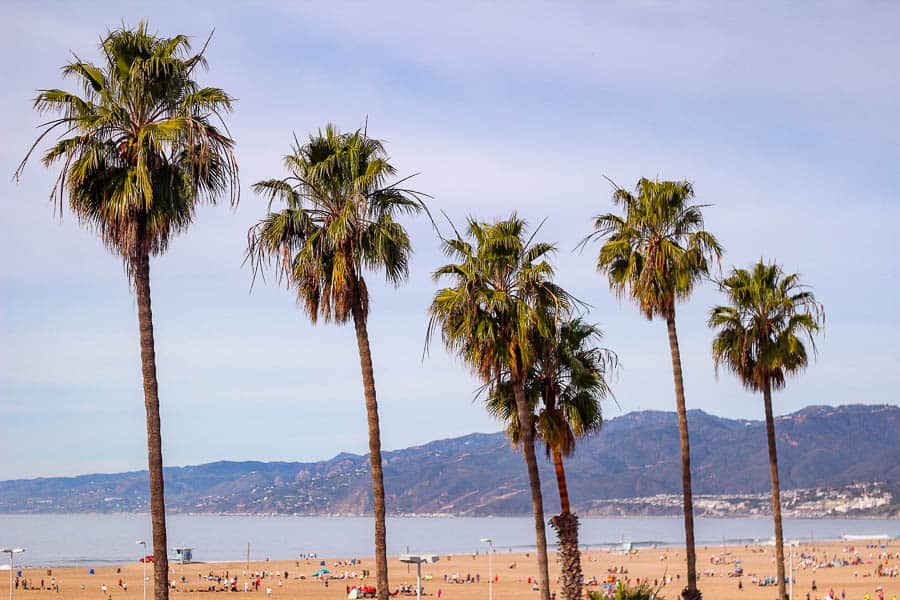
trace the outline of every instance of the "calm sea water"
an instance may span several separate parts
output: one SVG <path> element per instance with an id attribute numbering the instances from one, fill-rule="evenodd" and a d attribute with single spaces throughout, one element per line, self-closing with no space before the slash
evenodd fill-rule
<path id="1" fill-rule="evenodd" d="M 252 560 L 296 558 L 300 553 L 316 553 L 321 556 L 370 556 L 374 554 L 372 546 L 373 524 L 370 517 L 338 517 L 172 515 L 168 521 L 170 548 L 181 545 L 193 547 L 196 561 L 243 561 L 250 542 Z M 17 555 L 16 562 L 27 566 L 55 566 L 130 562 L 140 557 L 142 548 L 134 543 L 139 539 L 151 540 L 150 516 L 137 514 L 95 515 L 0 515 L 0 547 L 13 546 L 26 547 L 26 553 Z M 480 538 L 492 538 L 498 551 L 521 551 L 534 546 L 533 522 L 531 518 L 444 518 L 411 517 L 388 519 L 388 548 L 390 555 L 406 552 L 465 553 L 485 550 Z M 583 518 L 580 538 L 583 545 L 594 547 L 630 542 L 636 545 L 677 545 L 683 543 L 682 518 L 650 518 Z M 786 539 L 836 539 L 845 534 L 900 536 L 900 521 L 890 520 L 786 519 L 784 523 Z M 768 519 L 716 519 L 698 518 L 696 522 L 696 534 L 699 545 L 737 544 L 772 539 L 772 522 Z"/>

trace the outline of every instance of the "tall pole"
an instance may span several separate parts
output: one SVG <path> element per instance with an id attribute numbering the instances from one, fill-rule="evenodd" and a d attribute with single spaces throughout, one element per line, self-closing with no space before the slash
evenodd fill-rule
<path id="1" fill-rule="evenodd" d="M 489 553 L 489 600 L 493 600 L 493 589 L 494 581 L 492 564 L 493 546 L 493 542 L 491 538 L 484 538 L 480 540 L 483 543 L 487 543 L 489 547 L 488 551 Z"/>
<path id="2" fill-rule="evenodd" d="M 794 575 L 793 568 L 793 542 L 790 545 L 790 560 L 789 558 L 790 568 L 789 593 L 790 600 L 793 600 Z"/>
<path id="3" fill-rule="evenodd" d="M 493 600 L 493 592 L 494 580 L 492 564 L 493 556 L 493 547 L 492 540 L 489 544 L 489 600 Z"/>
<path id="4" fill-rule="evenodd" d="M 246 569 L 249 574 L 250 553 L 250 542 L 248 542 L 247 547 Z"/>
<path id="5" fill-rule="evenodd" d="M 146 561 L 147 553 L 145 540 L 139 540 L 135 543 L 143 546 L 143 552 L 141 558 L 142 567 L 143 575 L 142 579 L 143 593 L 143 600 L 147 600 L 147 592 Z"/>
<path id="6" fill-rule="evenodd" d="M 2 548 L 0 552 L 4 553 L 8 553 L 10 557 L 10 564 L 9 571 L 10 569 L 9 584 L 9 596 L 10 600 L 13 600 L 13 596 L 14 582 L 13 578 L 14 566 L 14 554 L 26 551 L 22 548 Z"/>
<path id="7" fill-rule="evenodd" d="M 421 600 L 421 593 L 422 589 L 421 582 L 421 560 L 416 563 L 417 565 L 417 587 L 416 594 L 417 600 Z"/>

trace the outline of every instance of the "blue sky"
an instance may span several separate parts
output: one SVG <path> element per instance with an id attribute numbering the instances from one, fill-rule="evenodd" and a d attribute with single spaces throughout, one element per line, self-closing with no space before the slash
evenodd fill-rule
<path id="1" fill-rule="evenodd" d="M 188 33 L 199 43 L 215 27 L 205 82 L 224 87 L 240 100 L 228 123 L 237 142 L 243 193 L 238 209 L 204 208 L 192 230 L 151 266 L 166 464 L 179 465 L 222 459 L 311 460 L 368 448 L 353 328 L 308 324 L 289 293 L 271 281 L 249 292 L 250 272 L 241 266 L 246 231 L 265 208 L 248 187 L 259 179 L 278 176 L 293 132 L 301 136 L 330 121 L 351 130 L 368 118 L 370 133 L 387 140 L 393 162 L 403 174 L 416 173 L 415 187 L 434 196 L 431 206 L 454 217 L 496 218 L 515 210 L 535 223 L 547 217 L 540 237 L 560 243 L 559 280 L 593 307 L 588 318 L 600 323 L 623 364 L 606 417 L 640 409 L 674 408 L 665 326 L 644 321 L 631 305 L 616 302 L 593 267 L 595 250 L 572 252 L 596 214 L 610 209 L 608 176 L 629 188 L 641 176 L 691 179 L 706 210 L 707 225 L 726 246 L 725 265 L 775 258 L 804 277 L 826 305 L 827 324 L 817 363 L 775 397 L 778 413 L 790 412 L 808 404 L 897 403 L 900 384 L 897 235 L 900 149 L 899 6 L 888 3 L 444 3 L 246 3 L 5 2 L 0 10 L 0 51 L 7 57 L 0 97 L 0 198 L 0 457 L 0 479 L 144 468 L 146 461 L 135 303 L 118 260 L 68 215 L 57 219 L 48 200 L 53 177 L 34 161 L 18 184 L 8 181 L 35 135 L 39 118 L 30 108 L 35 89 L 60 86 L 59 69 L 73 52 L 94 59 L 98 37 L 109 28 L 146 17 L 161 34 Z M 428 275 L 442 261 L 436 238 L 425 220 L 408 222 L 415 249 L 409 284 L 395 291 L 370 278 L 373 300 L 370 324 L 385 448 L 398 448 L 438 438 L 498 428 L 471 399 L 477 382 L 437 345 L 422 362 L 427 305 L 434 288 Z M 762 404 L 726 375 L 714 378 L 704 314 L 719 296 L 708 284 L 678 311 L 688 406 L 731 417 L 762 418 Z"/>

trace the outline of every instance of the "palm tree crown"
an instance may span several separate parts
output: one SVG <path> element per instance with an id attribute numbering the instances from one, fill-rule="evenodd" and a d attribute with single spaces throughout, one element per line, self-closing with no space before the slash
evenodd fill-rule
<path id="1" fill-rule="evenodd" d="M 397 285 L 406 278 L 411 247 L 407 232 L 394 218 L 400 213 L 418 213 L 424 210 L 423 194 L 400 187 L 402 180 L 387 184 L 397 171 L 389 162 L 382 142 L 367 136 L 364 130 L 343 134 L 333 125 L 328 125 L 301 145 L 296 139 L 291 153 L 283 159 L 290 174 L 287 178 L 261 181 L 254 185 L 255 192 L 269 197 L 269 213 L 249 231 L 249 258 L 256 272 L 267 263 L 273 265 L 278 276 L 296 288 L 299 301 L 313 322 L 320 318 L 341 323 L 348 321 L 354 301 L 358 299 L 364 318 L 368 313 L 368 293 L 363 274 L 365 269 L 382 270 L 388 282 Z M 281 200 L 285 206 L 281 211 L 272 211 L 272 202 Z"/>
<path id="2" fill-rule="evenodd" d="M 529 404 L 535 416 L 533 424 L 536 437 L 544 441 L 548 455 L 556 448 L 565 457 L 572 456 L 577 440 L 599 431 L 603 423 L 601 400 L 612 395 L 606 376 L 618 365 L 617 356 L 611 351 L 597 346 L 602 339 L 602 331 L 595 325 L 587 323 L 580 318 L 574 318 L 558 324 L 551 339 L 535 341 L 538 357 L 525 379 L 525 390 Z M 518 443 L 521 435 L 515 401 L 509 380 L 506 376 L 502 382 L 491 389 L 487 399 L 488 412 L 507 425 L 507 431 L 513 443 Z"/>
<path id="3" fill-rule="evenodd" d="M 689 297 L 696 283 L 708 275 L 711 262 L 718 262 L 723 251 L 715 237 L 704 229 L 702 206 L 690 203 L 694 193 L 692 185 L 686 181 L 657 181 L 641 178 L 634 193 L 616 187 L 612 200 L 625 209 L 625 215 L 605 214 L 595 218 L 595 230 L 583 243 L 595 238 L 605 239 L 598 256 L 597 269 L 608 274 L 610 286 L 619 296 L 630 295 L 648 319 L 658 316 L 666 318 L 674 312 L 675 302 Z"/>
<path id="4" fill-rule="evenodd" d="M 188 227 L 200 202 L 215 203 L 220 195 L 229 194 L 233 204 L 238 198 L 237 166 L 232 151 L 233 141 L 212 122 L 232 108 L 232 98 L 219 87 L 202 87 L 193 79 L 197 66 L 207 67 L 203 53 L 191 54 L 187 36 L 163 38 L 149 32 L 145 21 L 135 28 L 112 31 L 99 44 L 104 60 L 98 65 L 77 58 L 62 68 L 63 76 L 76 78 L 81 85 L 81 94 L 57 89 L 42 90 L 35 100 L 35 109 L 59 115 L 44 125 L 44 130 L 18 169 L 17 176 L 42 138 L 59 129 L 65 133 L 43 156 L 45 166 L 63 163 L 51 196 L 61 206 L 67 193 L 71 211 L 84 224 L 95 230 L 109 248 L 122 255 L 130 272 L 139 255 L 163 253 L 171 237 Z"/>
<path id="5" fill-rule="evenodd" d="M 428 339 L 439 330 L 447 350 L 459 355 L 485 383 L 499 385 L 504 374 L 513 369 L 515 377 L 524 376 L 537 354 L 536 340 L 550 335 L 554 326 L 552 312 L 563 313 L 572 305 L 571 296 L 551 281 L 555 271 L 546 258 L 557 250 L 555 245 L 524 238 L 527 223 L 514 215 L 506 220 L 488 224 L 469 218 L 467 233 L 475 242 L 474 246 L 459 235 L 443 241 L 443 249 L 446 255 L 458 261 L 437 269 L 434 274 L 435 282 L 448 278 L 453 285 L 438 290 L 429 309 Z"/>
<path id="6" fill-rule="evenodd" d="M 805 368 L 809 362 L 805 339 L 815 352 L 814 335 L 818 333 L 824 321 L 824 311 L 812 292 L 801 284 L 797 274 L 786 274 L 779 265 L 760 261 L 749 270 L 735 269 L 721 282 L 720 287 L 727 296 L 730 305 L 713 307 L 709 317 L 709 326 L 717 330 L 713 343 L 713 353 L 716 369 L 724 368 L 736 374 L 748 390 L 762 392 L 768 384 L 774 389 L 783 389 L 787 377 Z"/>

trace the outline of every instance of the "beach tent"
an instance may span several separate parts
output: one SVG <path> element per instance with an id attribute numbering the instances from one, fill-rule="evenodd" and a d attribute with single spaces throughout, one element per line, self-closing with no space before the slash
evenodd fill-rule
<path id="1" fill-rule="evenodd" d="M 328 568 L 323 568 L 318 570 L 312 575 L 315 577 L 319 577 L 324 574 L 330 574 L 331 572 Z"/>

